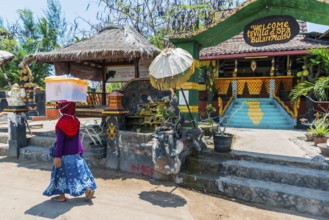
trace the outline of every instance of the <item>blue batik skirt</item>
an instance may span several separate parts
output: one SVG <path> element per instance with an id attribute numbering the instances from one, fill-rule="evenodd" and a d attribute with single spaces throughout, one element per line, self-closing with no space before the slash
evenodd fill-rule
<path id="1" fill-rule="evenodd" d="M 61 167 L 57 168 L 56 169 L 53 165 L 52 170 L 50 184 L 47 188 L 43 193 L 43 195 L 49 196 L 61 194 L 69 194 L 73 196 L 79 196 L 83 194 L 89 188 L 95 191 L 96 186 L 93 175 L 91 173 L 85 161 L 78 153 L 74 155 L 68 155 L 62 156 L 61 161 Z"/>

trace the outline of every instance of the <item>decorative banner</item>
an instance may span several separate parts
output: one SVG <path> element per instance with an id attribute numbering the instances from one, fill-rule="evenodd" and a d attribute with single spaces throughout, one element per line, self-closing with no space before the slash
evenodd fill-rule
<path id="1" fill-rule="evenodd" d="M 244 38 L 246 43 L 252 46 L 257 47 L 269 45 L 274 44 L 279 44 L 288 42 L 298 34 L 300 29 L 299 25 L 295 18 L 291 16 L 268 16 L 254 21 L 247 25 L 244 30 Z"/>

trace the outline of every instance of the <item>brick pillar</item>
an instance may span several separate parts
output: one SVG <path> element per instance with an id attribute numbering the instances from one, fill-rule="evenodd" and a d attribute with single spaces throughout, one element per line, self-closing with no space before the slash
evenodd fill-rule
<path id="1" fill-rule="evenodd" d="M 125 115 L 129 112 L 124 110 L 122 106 L 122 101 L 123 95 L 116 91 L 109 94 L 110 105 L 108 109 L 102 112 L 105 119 L 105 124 L 107 136 L 107 158 L 105 166 L 112 169 L 120 169 L 120 157 L 119 136 L 119 130 L 123 130 L 125 127 Z"/>

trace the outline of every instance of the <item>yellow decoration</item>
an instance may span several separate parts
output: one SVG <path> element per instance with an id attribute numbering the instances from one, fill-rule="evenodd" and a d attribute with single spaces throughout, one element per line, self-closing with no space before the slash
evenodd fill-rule
<path id="1" fill-rule="evenodd" d="M 238 69 L 238 62 L 236 58 L 235 60 L 235 67 L 233 73 L 233 77 L 237 77 Z"/>
<path id="2" fill-rule="evenodd" d="M 202 84 L 195 83 L 191 82 L 184 82 L 186 83 L 182 83 L 181 86 L 181 88 L 187 90 L 187 89 L 191 89 L 201 91 L 205 91 L 206 89 L 206 85 Z M 176 87 L 176 89 L 179 89 L 180 87 Z"/>
<path id="3" fill-rule="evenodd" d="M 254 125 L 259 125 L 260 121 L 261 121 L 264 114 L 261 109 L 260 107 L 260 103 L 256 101 L 250 101 L 249 103 L 248 101 L 249 108 L 248 112 L 248 116 L 249 116 Z"/>
<path id="4" fill-rule="evenodd" d="M 107 133 L 110 139 L 111 140 L 113 141 L 115 139 L 117 131 L 116 126 L 112 123 L 110 123 L 108 129 L 107 128 Z"/>
<path id="5" fill-rule="evenodd" d="M 195 64 L 195 68 L 200 68 L 201 62 L 198 60 L 194 60 Z"/>
<path id="6" fill-rule="evenodd" d="M 273 57 L 271 62 L 272 64 L 270 71 L 270 76 L 274 76 L 275 70 L 275 66 L 274 68 L 275 62 L 275 61 Z"/>
<path id="7" fill-rule="evenodd" d="M 195 113 L 199 112 L 199 107 L 197 106 L 189 106 L 191 111 L 191 112 Z M 188 110 L 187 106 L 178 106 L 178 107 L 180 111 L 185 113 L 189 111 Z"/>
<path id="8" fill-rule="evenodd" d="M 254 73 L 256 71 L 257 65 L 256 61 L 254 60 L 252 60 L 251 63 L 251 69 Z"/>
<path id="9" fill-rule="evenodd" d="M 246 77 L 226 78 L 219 78 L 215 79 L 216 86 L 218 87 L 218 94 L 223 95 L 224 95 L 228 94 L 229 84 L 234 80 L 238 81 L 237 82 L 237 93 L 238 95 L 242 95 L 244 87 L 244 86 L 248 86 L 248 90 L 251 95 L 259 95 L 262 87 L 264 83 L 267 92 L 269 92 L 269 80 L 273 77 Z M 285 91 L 286 90 L 291 90 L 292 88 L 292 84 L 293 76 L 276 76 L 275 78 L 276 88 L 275 86 L 276 90 L 275 92 L 277 93 L 281 82 L 283 83 Z"/>
<path id="10" fill-rule="evenodd" d="M 208 67 L 209 66 L 211 61 L 209 60 L 202 60 L 199 62 L 201 66 L 207 66 Z"/>

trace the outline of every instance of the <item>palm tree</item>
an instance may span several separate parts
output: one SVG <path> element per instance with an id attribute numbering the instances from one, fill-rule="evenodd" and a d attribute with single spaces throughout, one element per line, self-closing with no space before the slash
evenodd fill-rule
<path id="1" fill-rule="evenodd" d="M 304 96 L 305 96 L 310 99 L 314 102 L 321 103 L 328 103 L 328 97 L 329 81 L 329 77 L 322 77 L 313 82 L 305 81 L 298 84 L 293 88 L 289 96 L 290 96 L 291 101 L 296 102 L 299 97 Z M 313 100 L 313 99 L 310 95 L 312 92 L 318 101 Z"/>
<path id="2" fill-rule="evenodd" d="M 296 85 L 292 90 L 289 96 L 290 96 L 291 101 L 296 102 L 300 96 L 304 96 L 307 98 L 306 103 L 306 112 L 305 117 L 309 119 L 314 118 L 314 103 L 320 104 L 321 103 L 329 103 L 327 100 L 328 99 L 329 79 L 329 52 L 327 48 L 313 48 L 308 51 L 309 53 L 304 59 L 304 63 L 307 64 L 307 69 L 312 73 L 307 76 L 308 81 L 303 81 Z"/>

